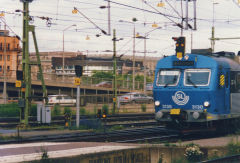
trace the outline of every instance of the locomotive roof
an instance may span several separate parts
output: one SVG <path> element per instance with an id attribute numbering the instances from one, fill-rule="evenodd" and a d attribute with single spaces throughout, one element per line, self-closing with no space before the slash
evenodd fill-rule
<path id="1" fill-rule="evenodd" d="M 157 64 L 156 68 L 216 68 L 219 66 L 221 66 L 225 68 L 229 68 L 232 70 L 240 70 L 240 64 L 233 59 L 235 58 L 224 57 L 208 56 L 197 54 L 187 54 L 188 58 L 189 59 L 184 59 L 180 60 L 175 56 L 177 55 L 169 56 L 165 57 L 159 60 Z M 190 61 L 194 62 L 194 66 L 173 66 L 173 62 L 188 62 L 186 61 Z"/>

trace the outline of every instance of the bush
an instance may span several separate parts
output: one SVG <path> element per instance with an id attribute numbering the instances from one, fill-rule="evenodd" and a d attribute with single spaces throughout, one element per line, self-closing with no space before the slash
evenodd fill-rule
<path id="1" fill-rule="evenodd" d="M 71 108 L 67 107 L 64 107 L 64 115 L 67 114 L 72 115 L 72 111 Z"/>
<path id="2" fill-rule="evenodd" d="M 109 114 L 109 109 L 108 105 L 104 104 L 102 107 L 102 113 L 105 112 L 107 114 Z"/>
<path id="3" fill-rule="evenodd" d="M 198 145 L 191 143 L 192 144 L 188 144 L 186 150 L 185 149 L 185 154 L 184 154 L 187 160 L 191 162 L 198 162 L 202 159 L 203 155 L 203 153 L 200 149 Z"/>
<path id="4" fill-rule="evenodd" d="M 80 108 L 80 115 L 85 115 L 86 113 L 86 109 L 84 108 Z"/>
<path id="5" fill-rule="evenodd" d="M 10 104 L 4 104 L 0 105 L 0 117 L 19 117 L 20 115 L 20 108 L 19 108 L 17 103 L 12 103 Z M 32 116 L 37 116 L 37 106 L 36 104 L 32 104 L 31 108 L 29 110 L 29 115 Z"/>
<path id="6" fill-rule="evenodd" d="M 54 105 L 52 112 L 52 116 L 57 116 L 61 115 L 61 110 L 59 105 Z"/>
<path id="7" fill-rule="evenodd" d="M 92 114 L 97 115 L 97 110 L 98 110 L 96 106 L 94 106 L 94 113 Z"/>
<path id="8" fill-rule="evenodd" d="M 20 113 L 20 108 L 19 108 L 17 103 L 13 103 L 9 104 L 4 104 L 0 105 L 0 116 L 3 117 L 19 117 Z"/>
<path id="9" fill-rule="evenodd" d="M 141 107 L 142 112 L 146 112 L 146 104 L 142 104 Z"/>
<path id="10" fill-rule="evenodd" d="M 37 116 L 37 104 L 32 104 L 31 109 L 30 107 L 29 115 L 32 116 Z"/>
<path id="11" fill-rule="evenodd" d="M 240 143 L 238 142 L 234 143 L 233 140 L 227 145 L 228 152 L 226 153 L 229 155 L 235 155 L 240 153 Z"/>

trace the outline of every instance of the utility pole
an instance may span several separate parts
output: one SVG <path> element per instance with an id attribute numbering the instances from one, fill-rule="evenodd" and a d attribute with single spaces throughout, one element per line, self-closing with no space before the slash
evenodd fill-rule
<path id="1" fill-rule="evenodd" d="M 42 86 L 45 101 L 46 105 L 48 102 L 46 88 L 44 81 L 41 65 L 41 64 L 37 43 L 35 32 L 35 27 L 31 25 L 29 25 L 29 4 L 34 0 L 19 0 L 24 3 L 23 4 L 23 12 L 22 10 L 23 16 L 23 31 L 22 46 L 23 44 L 22 53 L 22 65 L 23 75 L 22 92 L 26 92 L 23 96 L 24 100 L 21 101 L 23 101 L 24 115 L 24 123 L 26 127 L 28 124 L 28 120 L 29 110 L 31 107 L 31 65 L 38 65 L 39 69 Z M 36 50 L 37 62 L 38 63 L 30 62 L 29 53 L 29 34 L 30 30 L 32 32 L 35 49 Z"/>
<path id="2" fill-rule="evenodd" d="M 212 30 L 212 36 L 210 40 L 211 40 L 211 45 L 212 53 L 214 53 L 215 43 L 215 29 L 213 25 Z"/>
<path id="3" fill-rule="evenodd" d="M 24 78 L 23 83 L 25 86 L 25 94 L 24 99 L 25 103 L 24 110 L 24 124 L 27 125 L 28 125 L 28 120 L 29 110 L 31 107 L 31 77 L 29 61 L 29 1 L 22 1 L 23 3 L 23 37 L 22 42 L 23 46 L 22 57 L 22 66 Z"/>
<path id="4" fill-rule="evenodd" d="M 212 36 L 210 40 L 211 40 L 211 45 L 212 53 L 214 53 L 215 47 L 215 23 L 214 25 L 215 21 L 215 5 L 219 4 L 217 3 L 213 3 L 213 17 L 212 24 L 213 22 L 212 31 Z"/>
<path id="5" fill-rule="evenodd" d="M 145 35 L 144 38 L 145 36 L 144 43 L 144 63 L 143 61 L 144 67 L 144 95 L 146 92 L 146 42 L 147 36 L 145 33 Z"/>
<path id="6" fill-rule="evenodd" d="M 65 31 L 73 26 L 76 26 L 76 24 L 73 24 L 67 27 L 63 30 L 63 34 L 62 39 L 63 37 L 62 44 L 62 52 L 63 50 L 62 55 L 62 74 L 64 78 L 65 72 L 65 55 L 64 54 L 65 50 L 64 47 L 65 49 L 64 43 L 65 39 L 64 41 L 64 33 Z"/>
<path id="7" fill-rule="evenodd" d="M 197 25 L 196 20 L 197 22 L 196 17 L 196 0 L 193 0 L 193 5 L 194 9 L 193 13 L 194 11 L 194 30 L 197 30 Z"/>
<path id="8" fill-rule="evenodd" d="M 4 55 L 3 53 L 4 65 L 3 69 L 4 75 L 4 81 L 3 94 L 4 104 L 8 103 L 7 102 L 7 86 L 6 81 L 7 83 L 6 78 L 7 77 L 6 74 L 7 74 L 6 69 L 7 71 L 6 66 L 6 36 L 7 38 L 6 33 L 6 23 L 4 26 L 4 31 L 5 29 L 4 34 Z"/>
<path id="9" fill-rule="evenodd" d="M 185 29 L 188 30 L 188 2 L 190 1 L 186 0 L 186 14 L 185 21 L 186 19 L 185 23 L 186 23 Z"/>
<path id="10" fill-rule="evenodd" d="M 113 88 L 114 95 L 113 100 L 113 113 L 114 115 L 116 110 L 117 94 L 117 87 L 116 72 L 116 40 L 117 42 L 116 37 L 116 32 L 114 28 L 113 31 L 113 74 L 114 78 L 113 83 L 114 83 Z"/>
<path id="11" fill-rule="evenodd" d="M 108 35 L 111 35 L 111 22 L 110 9 L 110 1 L 108 0 Z"/>
<path id="12" fill-rule="evenodd" d="M 133 35 L 133 63 L 132 72 L 133 70 L 132 75 L 132 79 L 133 77 L 132 81 L 133 81 L 132 85 L 132 89 L 135 90 L 135 36 L 136 38 L 135 29 L 135 23 L 132 24 L 134 24 Z"/>

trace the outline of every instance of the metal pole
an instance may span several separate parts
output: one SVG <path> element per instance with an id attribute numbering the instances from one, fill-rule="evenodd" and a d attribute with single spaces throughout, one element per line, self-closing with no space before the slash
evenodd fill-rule
<path id="1" fill-rule="evenodd" d="M 193 0 L 194 8 L 194 30 L 197 30 L 196 15 L 196 0 Z"/>
<path id="2" fill-rule="evenodd" d="M 192 53 L 193 45 L 193 34 L 191 29 L 191 51 Z"/>
<path id="3" fill-rule="evenodd" d="M 144 90 L 144 93 L 146 93 L 146 42 L 147 36 L 145 33 L 144 44 L 144 62 L 143 60 L 144 68 L 144 88 L 143 86 Z"/>
<path id="4" fill-rule="evenodd" d="M 63 43 L 62 47 L 63 45 L 62 49 L 63 47 L 62 52 L 63 50 L 62 55 L 62 67 L 63 75 L 64 77 L 65 70 L 64 66 L 65 68 L 65 60 L 64 51 L 65 51 L 64 47 L 65 49 L 64 44 L 64 33 L 65 31 L 73 26 L 76 26 L 76 24 L 73 24 L 69 26 L 63 30 L 63 41 L 62 45 Z"/>
<path id="5" fill-rule="evenodd" d="M 111 23 L 110 10 L 110 1 L 108 1 L 108 34 L 111 35 Z"/>
<path id="6" fill-rule="evenodd" d="M 114 94 L 113 107 L 113 114 L 115 114 L 116 107 L 117 93 L 117 89 L 116 85 L 117 87 L 116 81 L 117 83 L 116 78 L 116 32 L 114 28 L 113 33 L 113 68 L 114 84 L 113 90 Z"/>
<path id="7" fill-rule="evenodd" d="M 212 53 L 214 53 L 215 43 L 215 29 L 213 25 L 212 29 L 212 33 L 211 42 Z"/>
<path id="8" fill-rule="evenodd" d="M 188 2 L 190 1 L 186 0 L 186 19 L 185 17 L 186 21 L 185 19 L 186 25 L 185 29 L 188 30 Z"/>
<path id="9" fill-rule="evenodd" d="M 62 72 L 64 76 L 64 70 L 65 72 L 64 68 L 65 64 L 64 51 L 64 29 L 63 32 L 63 47 L 62 60 Z"/>
<path id="10" fill-rule="evenodd" d="M 133 65 L 132 69 L 133 71 L 132 76 L 133 80 L 131 81 L 133 81 L 133 85 L 132 86 L 134 91 L 135 89 L 135 24 L 134 22 L 133 36 Z"/>
<path id="11" fill-rule="evenodd" d="M 47 91 L 44 79 L 42 67 L 39 53 L 37 42 L 35 31 L 35 26 L 30 25 L 29 28 L 32 32 L 34 44 L 37 58 L 37 62 L 39 70 L 41 82 L 42 84 L 43 93 L 45 104 L 48 104 Z"/>
<path id="12" fill-rule="evenodd" d="M 76 100 L 77 104 L 75 105 L 77 105 L 76 112 L 76 126 L 79 127 L 80 117 L 80 85 L 78 85 L 77 88 L 77 102 Z"/>
<path id="13" fill-rule="evenodd" d="M 29 60 L 29 3 L 27 2 L 23 2 L 23 9 L 24 7 L 23 14 L 23 51 L 23 60 L 22 58 L 24 77 L 24 83 L 26 86 L 25 91 L 25 95 L 24 100 L 25 98 L 24 116 L 24 124 L 27 125 L 28 125 L 28 118 L 29 110 L 31 106 L 31 74 Z"/>
<path id="14" fill-rule="evenodd" d="M 4 56 L 3 54 L 4 60 L 4 66 L 3 70 L 4 74 L 4 81 L 3 94 L 4 104 L 8 103 L 7 102 L 7 86 L 6 81 L 7 83 L 6 78 L 6 36 L 7 38 L 5 31 L 6 33 L 6 23 L 4 26 L 5 33 L 4 31 Z"/>

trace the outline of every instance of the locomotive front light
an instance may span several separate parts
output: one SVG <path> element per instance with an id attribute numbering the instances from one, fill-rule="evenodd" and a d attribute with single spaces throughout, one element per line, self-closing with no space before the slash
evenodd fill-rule
<path id="1" fill-rule="evenodd" d="M 155 106 L 160 106 L 160 101 L 155 101 Z"/>
<path id="2" fill-rule="evenodd" d="M 209 107 L 210 106 L 210 102 L 206 101 L 204 103 L 204 107 Z"/>
<path id="3" fill-rule="evenodd" d="M 163 113 L 160 111 L 158 111 L 155 116 L 156 119 L 161 119 L 163 117 Z"/>
<path id="4" fill-rule="evenodd" d="M 195 112 L 194 111 L 193 116 L 194 119 L 198 119 L 200 116 L 199 112 Z"/>
<path id="5" fill-rule="evenodd" d="M 186 60 L 190 59 L 189 58 L 189 56 L 187 55 L 183 58 Z"/>

